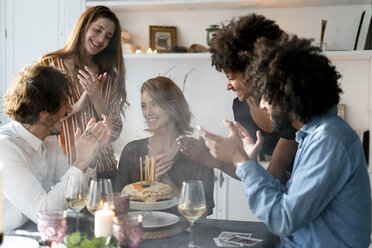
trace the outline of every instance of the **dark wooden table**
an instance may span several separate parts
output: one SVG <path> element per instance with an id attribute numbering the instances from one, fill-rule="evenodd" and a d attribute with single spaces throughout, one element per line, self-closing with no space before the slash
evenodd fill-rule
<path id="1" fill-rule="evenodd" d="M 278 239 L 271 233 L 270 233 L 264 224 L 260 222 L 240 221 L 221 220 L 211 219 L 199 219 L 194 228 L 194 242 L 199 245 L 201 245 L 205 248 L 213 247 L 217 247 L 213 239 L 213 238 L 218 237 L 223 231 L 249 233 L 252 233 L 252 238 L 260 239 L 264 240 L 252 247 L 274 247 Z M 168 238 L 153 240 L 143 240 L 140 244 L 138 248 L 151 248 L 155 247 L 160 248 L 178 247 L 187 244 L 190 238 L 190 233 L 185 231 L 177 235 Z M 85 233 L 91 236 L 93 235 L 91 227 L 92 228 L 94 221 L 93 216 L 87 211 L 83 211 L 80 215 L 80 232 Z M 68 226 L 67 235 L 75 232 L 75 219 L 76 214 L 69 211 L 67 220 L 68 222 Z M 17 230 L 26 230 L 32 232 L 37 232 L 37 228 L 36 224 L 30 221 Z M 181 218 L 181 222 L 186 220 Z"/>

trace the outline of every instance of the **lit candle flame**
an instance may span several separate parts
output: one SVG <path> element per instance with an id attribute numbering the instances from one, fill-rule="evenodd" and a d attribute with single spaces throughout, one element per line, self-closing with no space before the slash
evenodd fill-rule
<path id="1" fill-rule="evenodd" d="M 108 207 L 108 203 L 106 201 L 103 205 L 103 209 L 106 210 L 110 209 Z"/>

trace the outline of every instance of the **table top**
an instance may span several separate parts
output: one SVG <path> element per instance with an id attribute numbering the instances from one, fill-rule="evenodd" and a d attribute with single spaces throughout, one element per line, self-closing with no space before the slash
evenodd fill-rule
<path id="1" fill-rule="evenodd" d="M 224 231 L 246 233 L 252 233 L 252 238 L 258 239 L 262 239 L 263 241 L 251 247 L 274 247 L 277 239 L 267 228 L 262 222 L 240 221 L 223 220 L 209 219 L 199 219 L 194 226 L 194 243 L 201 245 L 205 248 L 213 247 L 217 247 L 213 239 L 219 236 Z M 138 248 L 156 247 L 160 248 L 177 247 L 187 244 L 190 238 L 190 233 L 185 231 L 177 235 L 168 238 L 148 240 L 142 240 Z M 93 236 L 92 229 L 94 222 L 93 216 L 87 211 L 83 211 L 80 214 L 80 223 L 79 228 L 81 233 L 85 233 L 92 237 Z M 76 213 L 70 211 L 67 218 L 68 226 L 67 235 L 75 232 Z M 25 230 L 31 232 L 37 232 L 37 225 L 31 221 L 30 221 L 16 230 Z M 186 222 L 185 218 L 181 217 L 181 221 Z"/>

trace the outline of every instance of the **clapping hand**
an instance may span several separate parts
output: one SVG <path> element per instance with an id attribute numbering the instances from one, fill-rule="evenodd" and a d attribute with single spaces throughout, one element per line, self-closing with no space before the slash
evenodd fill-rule
<path id="1" fill-rule="evenodd" d="M 255 144 L 252 139 L 249 135 L 246 129 L 236 122 L 235 124 L 232 122 L 225 119 L 224 122 L 225 126 L 229 129 L 230 133 L 228 137 L 224 137 L 213 134 L 198 126 L 200 135 L 204 138 L 206 146 L 209 148 L 210 152 L 213 156 L 226 162 L 234 163 L 235 167 L 238 162 L 243 162 L 249 160 L 257 160 L 257 155 L 262 145 L 263 139 L 261 133 L 257 131 L 257 140 Z"/>
<path id="2" fill-rule="evenodd" d="M 85 71 L 80 69 L 78 74 L 77 76 L 79 80 L 80 83 L 89 96 L 93 96 L 99 94 L 100 92 L 101 85 L 107 80 L 107 73 L 102 74 L 98 76 L 87 66 L 84 67 Z"/>
<path id="3" fill-rule="evenodd" d="M 177 138 L 177 141 L 181 148 L 180 149 L 181 152 L 192 159 L 193 160 L 197 162 L 213 168 L 215 168 L 218 166 L 219 162 L 216 158 L 211 155 L 209 150 L 206 145 L 204 140 L 203 137 L 199 136 L 199 139 L 194 138 L 189 136 L 182 135 Z"/>
<path id="4" fill-rule="evenodd" d="M 112 124 L 110 119 L 102 114 L 103 121 L 96 122 L 95 118 L 92 118 L 88 123 L 87 129 L 82 134 L 80 128 L 78 128 L 75 134 L 76 160 L 73 165 L 85 171 L 86 169 L 93 160 L 98 150 L 108 143 L 111 137 L 112 131 Z"/>

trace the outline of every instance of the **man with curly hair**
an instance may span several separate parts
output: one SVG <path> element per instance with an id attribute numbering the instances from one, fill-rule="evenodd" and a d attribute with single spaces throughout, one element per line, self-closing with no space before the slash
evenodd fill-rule
<path id="1" fill-rule="evenodd" d="M 300 39 L 295 36 L 275 43 L 262 39 L 256 42 L 255 58 L 248 69 L 247 78 L 251 83 L 251 91 L 255 93 L 255 98 L 260 100 L 260 106 L 270 114 L 277 129 L 284 123 L 289 122 L 297 129 L 296 140 L 299 144 L 294 163 L 292 176 L 285 187 L 275 180 L 256 162 L 257 152 L 263 140 L 259 138 L 255 144 L 241 125 L 224 120 L 230 131 L 230 136 L 226 138 L 220 137 L 201 129 L 200 133 L 214 156 L 222 160 L 235 161 L 236 173 L 243 183 L 250 208 L 255 215 L 262 220 L 273 233 L 281 236 L 281 247 L 368 247 L 370 243 L 371 229 L 371 193 L 366 161 L 360 139 L 354 130 L 341 118 L 337 114 L 337 107 L 342 91 L 338 84 L 339 74 L 336 69 L 317 47 L 311 46 L 311 40 Z"/>
<path id="2" fill-rule="evenodd" d="M 214 36 L 211 41 L 212 66 L 213 64 L 217 71 L 224 72 L 227 77 L 227 90 L 235 91 L 237 96 L 233 102 L 233 110 L 235 120 L 242 124 L 254 138 L 258 129 L 264 138 L 263 146 L 259 156 L 263 161 L 267 156 L 271 156 L 269 165 L 267 169 L 272 176 L 277 179 L 281 179 L 286 168 L 291 169 L 295 152 L 297 148 L 297 144 L 294 139 L 295 130 L 290 125 L 282 129 L 277 132 L 273 130 L 272 123 L 267 113 L 261 110 L 258 105 L 254 102 L 249 90 L 245 85 L 249 84 L 244 74 L 252 59 L 254 44 L 258 38 L 263 37 L 274 41 L 281 37 L 286 35 L 274 21 L 268 19 L 261 15 L 251 14 L 237 19 L 233 18 L 227 26 L 223 26 Z M 182 147 L 181 151 L 192 158 L 212 167 L 219 168 L 235 178 L 235 168 L 232 163 L 218 160 L 212 157 L 202 141 L 189 137 L 181 136 L 178 140 Z M 283 176 L 285 183 L 286 175 Z"/>

